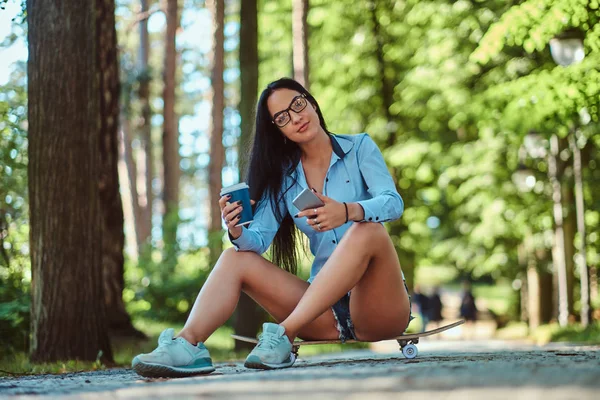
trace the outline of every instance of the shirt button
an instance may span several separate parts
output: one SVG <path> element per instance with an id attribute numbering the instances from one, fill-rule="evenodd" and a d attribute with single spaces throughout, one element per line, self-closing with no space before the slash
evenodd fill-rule
<path id="1" fill-rule="evenodd" d="M 328 180 L 330 179 L 326 178 L 326 182 L 328 182 Z"/>
<path id="2" fill-rule="evenodd" d="M 372 221 L 372 217 L 369 217 L 369 221 Z"/>
<path id="3" fill-rule="evenodd" d="M 332 243 L 335 244 L 337 242 L 334 240 L 332 240 Z"/>
<path id="4" fill-rule="evenodd" d="M 379 220 L 379 217 L 376 217 L 376 220 Z"/>

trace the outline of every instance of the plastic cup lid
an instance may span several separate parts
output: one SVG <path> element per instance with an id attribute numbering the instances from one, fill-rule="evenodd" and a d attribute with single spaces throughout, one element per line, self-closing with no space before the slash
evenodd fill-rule
<path id="1" fill-rule="evenodd" d="M 238 190 L 243 189 L 247 189 L 250 187 L 244 182 L 240 182 L 240 183 L 229 186 L 221 189 L 220 195 L 222 196 L 223 194 L 232 192 Z"/>

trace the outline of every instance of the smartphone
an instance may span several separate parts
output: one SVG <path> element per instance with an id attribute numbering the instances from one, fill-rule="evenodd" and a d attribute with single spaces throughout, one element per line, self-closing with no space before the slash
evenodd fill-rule
<path id="1" fill-rule="evenodd" d="M 298 209 L 302 211 L 311 208 L 315 208 L 319 207 L 324 206 L 324 203 L 314 194 L 312 190 L 308 189 L 304 189 L 300 194 L 293 199 L 293 203 Z"/>

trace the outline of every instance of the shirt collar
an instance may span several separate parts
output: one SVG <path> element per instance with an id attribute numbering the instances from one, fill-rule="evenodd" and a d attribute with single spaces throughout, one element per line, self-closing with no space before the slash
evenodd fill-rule
<path id="1" fill-rule="evenodd" d="M 328 133 L 332 144 L 333 152 L 339 159 L 343 159 L 347 153 L 351 150 L 353 146 L 353 142 L 351 140 L 334 134 Z"/>
<path id="2" fill-rule="evenodd" d="M 347 153 L 351 150 L 354 144 L 352 140 L 327 132 L 328 135 L 332 144 L 333 154 L 330 166 L 334 164 L 338 160 L 344 158 Z M 300 159 L 298 161 L 295 165 L 290 171 L 289 175 L 291 175 L 295 172 L 297 177 L 303 175 Z"/>

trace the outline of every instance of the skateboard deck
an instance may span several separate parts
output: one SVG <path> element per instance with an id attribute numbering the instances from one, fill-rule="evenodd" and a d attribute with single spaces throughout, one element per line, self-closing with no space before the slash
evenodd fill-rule
<path id="1" fill-rule="evenodd" d="M 464 319 L 432 330 L 419 333 L 403 335 L 400 336 L 381 340 L 396 340 L 400 346 L 400 349 L 406 358 L 415 358 L 418 353 L 416 346 L 420 338 L 434 335 L 458 326 L 464 323 Z M 342 342 L 339 340 L 298 340 L 294 341 L 292 352 L 297 355 L 299 346 L 329 344 L 341 344 Z M 255 344 L 259 341 L 255 338 L 232 334 L 231 336 L 236 340 Z M 358 340 L 347 340 L 343 343 L 372 343 Z"/>

